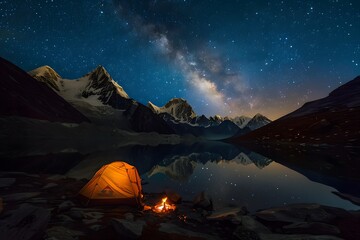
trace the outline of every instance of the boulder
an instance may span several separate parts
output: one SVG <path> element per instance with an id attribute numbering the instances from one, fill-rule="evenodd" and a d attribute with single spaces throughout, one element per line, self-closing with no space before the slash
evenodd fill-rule
<path id="1" fill-rule="evenodd" d="M 67 200 L 68 201 L 63 201 L 58 207 L 58 212 L 63 212 L 69 210 L 76 205 L 71 201 Z"/>
<path id="2" fill-rule="evenodd" d="M 52 240 L 77 240 L 80 236 L 84 236 L 85 234 L 82 232 L 69 229 L 62 226 L 54 226 L 47 230 L 46 231 L 47 238 L 45 239 Z"/>
<path id="3" fill-rule="evenodd" d="M 194 198 L 193 203 L 193 207 L 195 208 L 199 208 L 204 209 L 210 211 L 214 210 L 213 209 L 213 204 L 212 199 L 207 196 L 203 190 L 201 193 L 200 193 Z"/>
<path id="4" fill-rule="evenodd" d="M 52 188 L 58 186 L 58 184 L 56 183 L 49 183 L 42 187 L 43 191 L 44 190 Z"/>
<path id="5" fill-rule="evenodd" d="M 241 216 L 241 223 L 243 227 L 249 230 L 253 231 L 257 233 L 271 233 L 271 231 L 265 226 L 261 223 L 252 218 L 253 217 L 247 216 Z"/>
<path id="6" fill-rule="evenodd" d="M 260 239 L 257 233 L 253 231 L 247 229 L 242 226 L 240 226 L 236 228 L 236 229 L 233 233 L 233 235 L 237 238 L 235 239 L 244 240 L 260 240 Z"/>
<path id="7" fill-rule="evenodd" d="M 262 220 L 273 222 L 295 223 L 296 222 L 323 222 L 327 223 L 330 222 L 338 217 L 349 217 L 350 213 L 345 210 L 339 208 L 324 206 L 317 204 L 293 204 L 295 205 L 290 205 L 282 207 L 263 210 L 256 213 L 256 217 Z"/>
<path id="8" fill-rule="evenodd" d="M 119 236 L 119 237 L 129 239 L 136 239 L 140 237 L 142 233 L 143 229 L 146 224 L 145 221 L 140 220 L 136 221 L 131 221 L 124 219 L 115 219 L 115 218 L 111 220 L 111 225 Z"/>
<path id="9" fill-rule="evenodd" d="M 8 187 L 14 184 L 16 180 L 15 178 L 0 178 L 0 188 Z"/>
<path id="10" fill-rule="evenodd" d="M 5 213 L 5 216 L 7 216 L 0 221 L 0 239 L 22 239 L 22 240 L 42 238 L 45 230 L 47 226 L 50 219 L 50 211 L 46 209 L 38 207 L 28 204 L 21 204 L 19 208 Z"/>
<path id="11" fill-rule="evenodd" d="M 166 191 L 166 196 L 167 196 L 169 201 L 175 204 L 177 204 L 181 202 L 182 200 L 182 199 L 181 195 L 176 192 L 172 191 Z"/>
<path id="12" fill-rule="evenodd" d="M 240 224 L 241 222 L 241 216 L 244 215 L 242 208 L 222 208 L 224 209 L 217 210 L 212 212 L 210 216 L 205 217 L 209 220 L 224 220 L 226 219 L 231 221 L 235 224 Z"/>
<path id="13" fill-rule="evenodd" d="M 326 235 L 307 235 L 303 234 L 299 235 L 295 234 L 266 234 L 260 233 L 259 236 L 261 240 L 344 240 L 338 237 Z"/>
<path id="14" fill-rule="evenodd" d="M 4 202 L 21 201 L 23 201 L 27 199 L 32 198 L 41 194 L 40 192 L 25 192 L 23 193 L 16 193 L 5 195 L 3 197 Z"/>
<path id="15" fill-rule="evenodd" d="M 198 232 L 194 232 L 180 227 L 174 224 L 170 223 L 161 223 L 160 226 L 159 231 L 162 232 L 170 234 L 176 234 L 181 236 L 182 237 L 177 239 L 181 239 L 192 238 L 208 239 L 212 240 L 213 239 L 220 239 L 216 236 L 214 236 L 203 233 Z"/>
<path id="16" fill-rule="evenodd" d="M 324 223 L 316 222 L 300 222 L 298 223 L 294 223 L 283 227 L 283 231 L 286 233 L 297 234 L 307 234 L 326 235 L 336 235 L 340 234 L 340 230 L 336 227 L 332 225 Z"/>
<path id="17" fill-rule="evenodd" d="M 84 218 L 84 213 L 82 211 L 76 210 L 71 210 L 70 212 L 66 213 L 68 216 L 76 220 L 80 220 Z"/>

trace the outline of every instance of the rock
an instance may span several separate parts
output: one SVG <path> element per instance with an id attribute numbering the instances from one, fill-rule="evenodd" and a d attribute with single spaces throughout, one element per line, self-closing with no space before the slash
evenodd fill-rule
<path id="1" fill-rule="evenodd" d="M 47 230 L 46 229 L 47 240 L 77 240 L 79 236 L 83 236 L 86 235 L 82 232 L 69 229 L 62 226 L 54 226 Z"/>
<path id="2" fill-rule="evenodd" d="M 54 175 L 53 175 L 47 178 L 49 180 L 61 180 L 66 178 L 66 176 L 58 174 Z"/>
<path id="3" fill-rule="evenodd" d="M 43 187 L 41 188 L 44 190 L 52 188 L 58 186 L 58 184 L 54 183 L 49 183 L 47 184 Z"/>
<path id="4" fill-rule="evenodd" d="M 259 236 L 261 240 L 342 240 L 341 238 L 333 236 L 325 235 L 307 235 L 285 234 L 264 234 L 260 233 Z"/>
<path id="5" fill-rule="evenodd" d="M 0 239 L 22 239 L 22 240 L 43 238 L 43 233 L 47 226 L 50 219 L 50 211 L 46 209 L 38 207 L 28 204 L 21 204 L 19 208 L 15 210 L 10 211 L 5 214 L 9 217 L 3 218 L 0 222 Z"/>
<path id="6" fill-rule="evenodd" d="M 0 188 L 8 187 L 14 184 L 16 180 L 15 178 L 0 178 Z"/>
<path id="7" fill-rule="evenodd" d="M 56 217 L 60 222 L 67 223 L 74 222 L 74 220 L 70 217 L 66 215 L 62 214 L 57 215 Z"/>
<path id="8" fill-rule="evenodd" d="M 134 215 L 131 213 L 125 213 L 124 216 L 126 220 L 130 221 L 134 221 Z"/>
<path id="9" fill-rule="evenodd" d="M 4 202 L 19 201 L 23 201 L 30 198 L 37 196 L 41 194 L 40 192 L 26 192 L 24 193 L 16 193 L 5 195 L 3 197 Z"/>
<path id="10" fill-rule="evenodd" d="M 207 217 L 207 219 L 212 220 L 217 220 L 229 217 L 235 216 L 239 215 L 238 214 L 241 210 L 241 208 L 222 208 L 224 209 L 217 210 L 213 212 L 212 213 L 212 214 Z"/>
<path id="11" fill-rule="evenodd" d="M 186 217 L 189 221 L 190 220 L 200 223 L 203 223 L 205 219 L 202 215 L 202 214 L 197 211 L 190 211 L 192 212 L 188 212 L 186 215 Z"/>
<path id="12" fill-rule="evenodd" d="M 257 233 L 271 233 L 271 231 L 265 226 L 251 217 L 249 216 L 241 216 L 241 222 L 243 227 L 249 230 L 253 231 Z"/>
<path id="13" fill-rule="evenodd" d="M 319 205 L 317 204 L 293 204 L 295 205 L 290 205 L 282 207 L 269 209 L 260 211 L 256 213 L 256 217 L 263 220 L 273 222 L 271 221 L 278 222 L 287 222 L 291 223 L 298 222 L 330 222 L 338 217 L 347 217 L 351 215 L 345 210 L 333 207 Z"/>
<path id="14" fill-rule="evenodd" d="M 233 233 L 233 234 L 237 239 L 244 240 L 260 240 L 260 239 L 257 233 L 253 231 L 246 229 L 242 226 L 240 226 L 236 228 L 236 229 Z"/>
<path id="15" fill-rule="evenodd" d="M 143 228 L 146 224 L 145 221 L 140 220 L 136 221 L 130 221 L 123 219 L 115 219 L 115 218 L 111 220 L 111 224 L 112 226 L 119 236 L 119 237 L 131 239 L 136 239 L 140 237 L 142 233 L 143 229 Z"/>
<path id="16" fill-rule="evenodd" d="M 97 232 L 98 231 L 99 231 L 104 228 L 104 226 L 97 224 L 93 225 L 92 225 L 88 228 L 90 229 Z"/>
<path id="17" fill-rule="evenodd" d="M 97 219 L 101 219 L 104 215 L 104 213 L 98 212 L 86 212 L 88 213 L 84 213 L 84 217 L 87 218 Z"/>
<path id="18" fill-rule="evenodd" d="M 75 219 L 79 220 L 84 218 L 84 213 L 81 211 L 76 210 L 72 210 L 68 213 L 67 214 L 68 216 L 74 219 Z"/>
<path id="19" fill-rule="evenodd" d="M 200 208 L 211 211 L 213 210 L 213 204 L 211 198 L 210 198 L 206 195 L 204 191 L 203 191 L 197 195 L 193 201 L 193 207 L 196 208 Z"/>
<path id="20" fill-rule="evenodd" d="M 189 238 L 194 237 L 194 238 L 213 239 L 220 239 L 216 236 L 214 236 L 202 233 L 196 232 L 191 231 L 180 227 L 174 224 L 170 223 L 161 223 L 160 226 L 159 231 L 171 234 L 176 234 L 181 236 L 181 238 Z"/>
<path id="21" fill-rule="evenodd" d="M 335 192 L 331 192 L 333 193 L 341 198 L 349 201 L 356 205 L 360 206 L 360 199 L 359 197 L 351 196 L 353 195 L 337 192 L 333 191 Z"/>
<path id="22" fill-rule="evenodd" d="M 71 201 L 67 200 L 68 201 L 63 201 L 58 207 L 58 211 L 59 213 L 62 212 L 69 210 L 76 205 Z"/>
<path id="23" fill-rule="evenodd" d="M 42 204 L 47 203 L 47 199 L 43 198 L 31 198 L 27 200 L 27 203 L 40 204 Z"/>
<path id="24" fill-rule="evenodd" d="M 340 234 L 340 230 L 336 227 L 332 225 L 324 223 L 316 222 L 300 222 L 298 223 L 294 223 L 283 227 L 283 231 L 286 233 L 297 234 L 308 234 L 327 235 L 335 235 Z"/>
<path id="25" fill-rule="evenodd" d="M 177 204 L 181 202 L 182 200 L 181 194 L 180 196 L 177 192 L 171 191 L 166 191 L 166 196 L 168 197 L 168 201 L 169 199 L 172 203 Z"/>
<path id="26" fill-rule="evenodd" d="M 98 222 L 100 220 L 96 219 L 83 219 L 82 222 L 87 225 L 89 224 L 93 224 Z"/>

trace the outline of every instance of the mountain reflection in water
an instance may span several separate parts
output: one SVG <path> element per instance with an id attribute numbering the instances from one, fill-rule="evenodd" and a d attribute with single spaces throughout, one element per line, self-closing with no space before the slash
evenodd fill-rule
<path id="1" fill-rule="evenodd" d="M 202 142 L 191 145 L 176 145 L 142 146 L 136 145 L 84 154 L 74 153 L 51 154 L 11 159 L 7 159 L 6 171 L 15 171 L 36 172 L 64 174 L 68 177 L 80 179 L 85 178 L 89 180 L 100 167 L 111 162 L 119 160 L 125 161 L 135 166 L 138 170 L 144 182 L 148 182 L 143 188 L 144 192 L 162 192 L 168 190 L 177 191 L 183 199 L 191 201 L 199 192 L 204 191 L 213 199 L 215 209 L 230 206 L 246 206 L 249 210 L 254 211 L 258 209 L 294 203 L 316 203 L 350 209 L 359 209 L 355 205 L 334 195 L 332 191 L 344 192 L 359 196 L 358 187 L 359 179 L 351 179 L 341 178 L 317 171 L 299 166 L 293 167 L 284 165 L 283 160 L 278 161 L 279 155 L 270 158 L 241 147 L 219 142 Z M 300 159 L 304 162 L 317 160 L 310 154 L 304 154 Z M 284 153 L 285 160 L 288 153 Z"/>

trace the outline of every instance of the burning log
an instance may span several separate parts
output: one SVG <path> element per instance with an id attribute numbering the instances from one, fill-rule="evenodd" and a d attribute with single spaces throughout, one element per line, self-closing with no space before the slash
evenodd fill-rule
<path id="1" fill-rule="evenodd" d="M 174 211 L 176 208 L 177 207 L 173 204 L 171 204 L 167 203 L 167 199 L 168 199 L 166 196 L 164 199 L 163 197 L 161 203 L 158 204 L 153 207 L 153 211 L 157 213 L 162 213 Z"/>

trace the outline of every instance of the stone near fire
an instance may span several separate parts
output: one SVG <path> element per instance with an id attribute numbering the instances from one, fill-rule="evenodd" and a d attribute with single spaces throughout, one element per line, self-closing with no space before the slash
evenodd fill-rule
<path id="1" fill-rule="evenodd" d="M 176 192 L 172 191 L 166 191 L 166 195 L 170 201 L 171 202 L 176 204 L 180 203 L 182 199 L 181 195 Z"/>
<path id="2" fill-rule="evenodd" d="M 210 198 L 206 195 L 204 191 L 203 191 L 200 193 L 194 198 L 193 203 L 193 207 L 196 208 L 200 208 L 211 211 L 213 210 L 213 204 L 211 198 Z"/>

